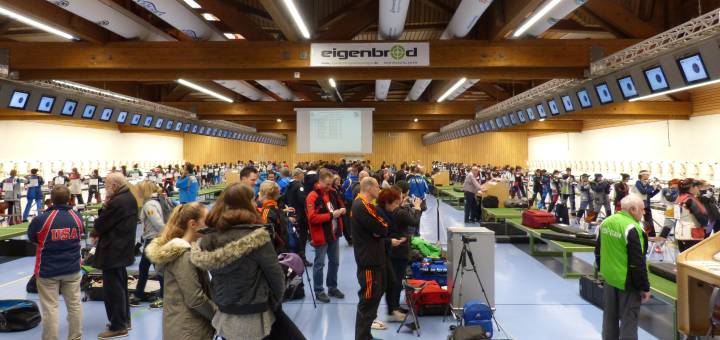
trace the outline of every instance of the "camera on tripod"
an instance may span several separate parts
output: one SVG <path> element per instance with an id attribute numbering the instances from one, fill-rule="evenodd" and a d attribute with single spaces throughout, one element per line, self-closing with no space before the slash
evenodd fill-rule
<path id="1" fill-rule="evenodd" d="M 463 243 L 477 242 L 477 238 L 473 238 L 465 236 L 466 235 L 461 235 L 461 239 Z"/>

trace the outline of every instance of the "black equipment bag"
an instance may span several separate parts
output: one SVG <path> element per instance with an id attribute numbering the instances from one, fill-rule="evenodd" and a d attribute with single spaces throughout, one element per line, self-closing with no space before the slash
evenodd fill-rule
<path id="1" fill-rule="evenodd" d="M 36 277 L 35 275 L 31 276 L 31 277 L 26 285 L 26 291 L 27 293 L 38 294 L 38 291 Z"/>
<path id="2" fill-rule="evenodd" d="M 573 235 L 577 238 L 591 239 L 595 239 L 597 238 L 595 234 L 589 233 L 562 223 L 553 224 L 548 226 L 549 229 L 556 232 L 564 234 Z"/>
<path id="3" fill-rule="evenodd" d="M 529 206 L 528 199 L 526 198 L 521 198 L 517 199 L 513 198 L 508 198 L 504 203 L 505 208 L 520 208 L 527 209 Z"/>
<path id="4" fill-rule="evenodd" d="M 496 243 L 529 243 L 529 238 L 526 233 L 504 222 L 481 222 L 481 226 L 493 231 L 495 234 Z"/>
<path id="5" fill-rule="evenodd" d="M 305 296 L 303 277 L 300 275 L 296 275 L 287 281 L 284 296 L 284 301 L 293 300 L 303 299 Z"/>
<path id="6" fill-rule="evenodd" d="M 38 307 L 35 302 L 28 300 L 0 300 L 0 332 L 13 332 L 29 330 L 37 326 L 41 321 L 41 315 Z"/>
<path id="7" fill-rule="evenodd" d="M 494 196 L 487 196 L 482 199 L 482 207 L 485 208 L 498 208 L 499 206 L 499 202 L 498 197 Z"/>
<path id="8" fill-rule="evenodd" d="M 654 274 L 671 281 L 676 282 L 677 269 L 675 264 L 672 263 L 660 262 L 649 263 L 649 270 Z"/>
<path id="9" fill-rule="evenodd" d="M 583 245 L 591 246 L 596 247 L 597 243 L 595 239 L 591 239 L 575 237 L 574 235 L 562 234 L 550 231 L 551 232 L 546 232 L 542 234 L 542 238 L 550 240 L 561 241 L 575 243 Z"/>
<path id="10" fill-rule="evenodd" d="M 604 304 L 603 300 L 604 288 L 604 283 L 601 281 L 591 276 L 582 276 L 579 281 L 579 290 L 581 298 L 602 309 Z"/>
<path id="11" fill-rule="evenodd" d="M 485 329 L 481 326 L 461 326 L 452 331 L 451 335 L 448 338 L 448 340 L 480 340 L 491 339 L 487 337 Z"/>
<path id="12" fill-rule="evenodd" d="M 555 214 L 557 219 L 559 223 L 566 224 L 566 225 L 570 223 L 569 220 L 569 215 L 567 206 L 563 204 L 557 204 L 555 207 Z"/>
<path id="13" fill-rule="evenodd" d="M 36 256 L 36 244 L 33 243 L 27 240 L 9 239 L 0 241 L 0 256 L 17 257 L 21 257 Z"/>

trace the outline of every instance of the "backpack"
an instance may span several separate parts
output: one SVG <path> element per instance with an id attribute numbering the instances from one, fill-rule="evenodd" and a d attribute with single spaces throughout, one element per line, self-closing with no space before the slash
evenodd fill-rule
<path id="1" fill-rule="evenodd" d="M 158 200 L 160 204 L 163 216 L 163 220 L 166 224 L 167 223 L 172 212 L 175 206 L 175 205 L 169 198 L 165 197 L 158 197 Z"/>
<path id="2" fill-rule="evenodd" d="M 0 300 L 0 332 L 13 332 L 29 330 L 37 326 L 41 321 L 41 317 L 39 309 L 35 302 L 28 300 Z"/>

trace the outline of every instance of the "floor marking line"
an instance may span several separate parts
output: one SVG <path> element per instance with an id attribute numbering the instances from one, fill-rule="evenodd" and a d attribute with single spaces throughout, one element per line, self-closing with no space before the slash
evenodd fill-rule
<path id="1" fill-rule="evenodd" d="M 27 275 L 29 276 L 22 277 L 18 279 L 5 283 L 0 285 L 0 288 L 13 284 L 20 281 L 27 280 L 31 277 L 33 276 L 31 275 Z"/>

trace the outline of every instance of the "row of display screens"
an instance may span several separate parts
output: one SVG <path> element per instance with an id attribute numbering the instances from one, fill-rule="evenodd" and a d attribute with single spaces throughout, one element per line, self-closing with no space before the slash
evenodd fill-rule
<path id="1" fill-rule="evenodd" d="M 539 103 L 531 107 L 488 120 L 472 126 L 463 132 L 457 132 L 453 135 L 444 138 L 452 138 L 464 135 L 494 130 L 547 118 L 547 113 L 543 103 Z M 708 81 L 710 77 L 700 53 L 695 53 L 676 60 L 686 85 L 690 85 Z M 669 90 L 670 86 L 664 70 L 660 64 L 643 70 L 644 77 L 651 92 L 656 93 Z M 618 87 L 623 98 L 628 100 L 639 96 L 633 77 L 629 75 L 617 79 Z M 614 98 L 606 82 L 594 85 L 595 93 L 601 105 L 608 104 L 614 102 Z M 581 109 L 589 108 L 593 105 L 587 89 L 583 88 L 575 93 Z M 560 95 L 561 104 L 566 112 L 574 112 L 576 108 L 570 95 Z M 550 111 L 550 116 L 556 116 L 560 114 L 559 106 L 554 98 L 545 102 Z"/>
<path id="2" fill-rule="evenodd" d="M 119 111 L 113 120 L 113 116 L 115 112 L 113 108 L 105 108 L 100 112 L 99 120 L 105 122 L 113 122 L 119 124 L 128 124 L 132 126 L 139 126 L 177 132 L 191 133 L 225 138 L 240 139 L 243 135 L 237 132 L 202 126 L 202 125 L 179 121 L 137 113 L 129 113 L 126 111 Z M 23 110 L 25 110 L 30 94 L 31 93 L 19 90 L 13 90 L 8 107 Z M 43 95 L 38 104 L 37 111 L 44 113 L 52 113 L 56 98 L 52 96 L 47 96 Z M 78 105 L 76 100 L 66 99 L 61 110 L 60 115 L 70 117 L 74 115 Z M 86 104 L 83 109 L 81 117 L 90 120 L 94 119 L 97 111 L 97 105 Z M 254 141 L 270 142 L 271 138 L 258 136 L 249 136 Z"/>

